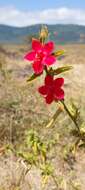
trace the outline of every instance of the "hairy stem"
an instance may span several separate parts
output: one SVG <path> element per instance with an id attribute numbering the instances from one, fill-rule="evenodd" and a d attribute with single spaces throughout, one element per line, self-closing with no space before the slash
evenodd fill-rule
<path id="1" fill-rule="evenodd" d="M 64 101 L 61 101 L 61 102 L 63 105 L 65 110 L 70 117 L 73 122 L 75 125 L 79 133 L 80 136 L 80 130 L 78 124 L 73 116 L 67 107 Z"/>

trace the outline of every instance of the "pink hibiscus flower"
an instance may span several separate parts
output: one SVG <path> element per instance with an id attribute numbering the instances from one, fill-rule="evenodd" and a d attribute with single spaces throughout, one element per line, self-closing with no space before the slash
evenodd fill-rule
<path id="1" fill-rule="evenodd" d="M 63 100 L 64 98 L 64 92 L 62 88 L 60 87 L 62 87 L 64 83 L 64 79 L 62 78 L 53 79 L 53 76 L 47 75 L 45 78 L 45 85 L 44 85 L 40 87 L 39 88 L 38 90 L 40 94 L 41 94 L 45 97 L 46 101 L 46 103 L 50 104 L 51 103 L 54 101 Z"/>
<path id="2" fill-rule="evenodd" d="M 52 55 L 52 53 L 54 49 L 54 43 L 52 42 L 51 41 L 45 44 L 40 43 L 40 41 L 36 39 L 33 39 L 32 42 L 32 47 L 33 51 L 26 54 L 24 58 L 29 61 L 32 61 L 33 63 L 33 68 L 35 73 L 38 74 L 42 73 L 43 70 L 45 65 L 48 66 L 53 64 L 56 60 L 55 56 Z"/>

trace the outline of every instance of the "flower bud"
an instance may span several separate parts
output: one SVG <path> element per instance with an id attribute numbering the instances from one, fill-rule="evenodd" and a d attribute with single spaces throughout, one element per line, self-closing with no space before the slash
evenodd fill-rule
<path id="1" fill-rule="evenodd" d="M 45 41 L 45 40 L 48 36 L 48 30 L 47 26 L 42 26 L 39 36 L 41 42 L 42 40 L 42 42 Z"/>

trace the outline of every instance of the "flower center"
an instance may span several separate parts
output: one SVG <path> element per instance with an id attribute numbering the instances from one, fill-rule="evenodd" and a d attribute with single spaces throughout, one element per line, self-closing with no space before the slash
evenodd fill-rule
<path id="1" fill-rule="evenodd" d="M 38 61 L 42 61 L 45 56 L 45 53 L 43 52 L 39 52 L 36 54 L 36 58 Z"/>
<path id="2" fill-rule="evenodd" d="M 54 84 L 50 84 L 52 85 L 48 85 L 49 92 L 50 90 L 53 94 L 54 92 Z"/>

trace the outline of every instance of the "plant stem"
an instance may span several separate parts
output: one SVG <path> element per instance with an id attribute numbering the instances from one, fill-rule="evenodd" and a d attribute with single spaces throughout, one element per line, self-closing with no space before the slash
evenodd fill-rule
<path id="1" fill-rule="evenodd" d="M 45 68 L 46 75 L 49 75 L 49 72 L 46 65 L 45 65 L 44 69 Z"/>
<path id="2" fill-rule="evenodd" d="M 78 124 L 73 116 L 67 107 L 64 101 L 61 101 L 61 102 L 63 105 L 66 112 L 67 112 L 71 119 L 74 123 L 79 133 L 80 136 L 80 130 Z"/>
<path id="3" fill-rule="evenodd" d="M 51 175 L 52 178 L 54 182 L 57 189 L 58 189 L 58 183 L 56 177 L 53 175 Z"/>

